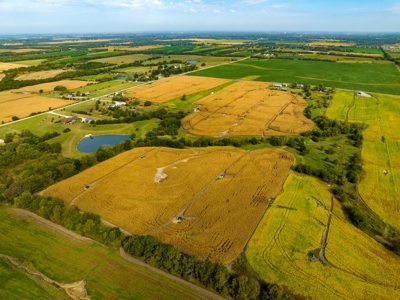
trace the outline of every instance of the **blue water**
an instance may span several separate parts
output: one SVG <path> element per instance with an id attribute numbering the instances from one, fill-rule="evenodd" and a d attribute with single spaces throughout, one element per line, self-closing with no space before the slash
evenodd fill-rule
<path id="1" fill-rule="evenodd" d="M 189 64 L 195 64 L 199 61 L 197 60 L 190 60 L 186 62 Z"/>
<path id="2" fill-rule="evenodd" d="M 92 138 L 88 137 L 83 138 L 79 143 L 77 147 L 78 151 L 86 153 L 94 152 L 101 146 L 113 146 L 120 143 L 120 142 L 131 139 L 131 135 L 101 135 L 97 136 L 92 136 Z"/>

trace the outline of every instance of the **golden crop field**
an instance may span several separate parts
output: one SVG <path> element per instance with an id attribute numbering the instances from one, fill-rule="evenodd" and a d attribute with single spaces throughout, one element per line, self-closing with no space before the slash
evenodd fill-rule
<path id="1" fill-rule="evenodd" d="M 13 116 L 20 118 L 29 116 L 33 112 L 45 111 L 49 110 L 49 107 L 54 108 L 62 107 L 75 102 L 71 100 L 65 100 L 34 95 L 28 94 L 15 94 L 11 92 L 0 92 L 0 122 L 2 121 L 7 122 L 11 121 Z"/>
<path id="2" fill-rule="evenodd" d="M 35 72 L 24 74 L 22 74 L 15 78 L 15 80 L 28 80 L 45 79 L 55 77 L 55 76 L 64 72 L 66 71 L 64 70 L 51 70 L 47 71 L 43 71 Z"/>
<path id="3" fill-rule="evenodd" d="M 25 49 L 0 49 L 0 53 L 5 52 L 22 53 L 32 52 L 36 52 L 45 51 L 44 49 L 28 48 L 23 48 Z"/>
<path id="4" fill-rule="evenodd" d="M 162 148 L 138 148 L 120 155 L 85 171 L 71 178 L 50 187 L 42 193 L 46 196 L 55 196 L 64 199 L 67 205 L 74 204 L 84 211 L 96 213 L 106 220 L 134 234 L 146 234 L 157 235 L 164 241 L 175 245 L 185 252 L 197 255 L 201 258 L 226 264 L 234 260 L 242 251 L 268 206 L 271 198 L 277 196 L 294 160 L 292 155 L 282 150 L 267 149 L 252 151 L 246 151 L 229 147 L 213 147 L 185 150 Z M 86 190 L 82 188 L 89 186 Z"/>
<path id="5" fill-rule="evenodd" d="M 193 76 L 175 76 L 173 77 L 154 82 L 150 84 L 131 89 L 127 91 L 127 96 L 141 100 L 145 100 L 157 103 L 161 103 L 169 101 L 185 95 L 187 95 L 214 88 L 230 81 L 229 80 L 194 76 Z"/>
<path id="6" fill-rule="evenodd" d="M 286 92 L 267 90 L 268 84 L 259 82 L 246 82 L 242 81 L 233 84 L 217 92 L 199 100 L 195 104 L 199 105 L 199 111 L 192 114 L 186 117 L 182 120 L 182 128 L 193 134 L 205 136 L 274 136 L 296 134 L 310 130 L 314 125 L 312 121 L 308 119 L 302 114 L 307 105 L 305 101 L 298 96 Z"/>
<path id="7" fill-rule="evenodd" d="M 16 92 L 30 92 L 39 93 L 40 90 L 43 90 L 45 92 L 49 92 L 54 90 L 54 87 L 59 86 L 64 86 L 68 89 L 74 89 L 82 87 L 95 82 L 76 80 L 60 80 L 60 81 L 45 83 L 29 86 L 14 90 Z"/>
<path id="8" fill-rule="evenodd" d="M 400 282 L 398 274 L 400 270 L 400 258 L 369 237 L 349 223 L 342 213 L 339 202 L 335 200 L 331 201 L 329 190 L 325 184 L 312 177 L 291 174 L 285 182 L 284 191 L 273 203 L 264 216 L 245 249 L 245 255 L 252 269 L 266 282 L 277 283 L 287 287 L 292 294 L 307 299 L 398 299 L 400 295 Z M 312 261 L 311 256 L 313 252 L 318 259 L 323 235 L 328 222 L 329 214 L 331 219 L 327 237 L 327 245 L 324 255 L 328 263 L 322 263 L 321 260 Z"/>
<path id="9" fill-rule="evenodd" d="M 364 139 L 361 156 L 362 160 L 363 173 L 358 188 L 360 194 L 369 207 L 385 221 L 400 231 L 400 223 L 398 218 L 400 211 L 400 201 L 399 197 L 400 193 L 400 125 L 397 121 L 400 110 L 400 97 L 396 96 L 380 95 L 373 95 L 373 97 L 355 97 L 354 105 L 349 112 L 349 121 L 366 123 L 368 126 L 363 135 Z M 340 106 L 347 98 L 352 97 L 353 92 L 341 92 L 344 97 L 334 97 L 331 108 L 328 109 L 327 114 L 333 118 L 337 115 L 340 119 L 341 114 L 334 108 Z"/>
<path id="10" fill-rule="evenodd" d="M 28 65 L 24 65 L 13 63 L 4 63 L 0 62 L 0 72 L 2 71 L 18 68 L 24 67 L 28 67 Z"/>
<path id="11" fill-rule="evenodd" d="M 5 76 L 5 74 L 1 73 L 0 74 L 0 82 Z"/>

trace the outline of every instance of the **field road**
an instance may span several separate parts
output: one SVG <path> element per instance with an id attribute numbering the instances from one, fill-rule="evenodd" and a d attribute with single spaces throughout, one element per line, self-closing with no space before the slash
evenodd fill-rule
<path id="1" fill-rule="evenodd" d="M 339 267 L 331 263 L 325 256 L 325 249 L 327 245 L 327 239 L 329 231 L 332 216 L 334 216 L 333 211 L 334 201 L 332 192 L 330 190 L 331 206 L 328 210 L 324 205 L 323 208 L 329 212 L 327 225 L 325 227 L 321 240 L 321 247 L 318 256 L 319 260 L 324 264 L 339 271 L 347 274 L 351 276 L 359 279 L 367 283 L 389 289 L 400 291 L 400 287 L 390 286 L 376 281 L 346 270 Z"/>
<path id="2" fill-rule="evenodd" d="M 215 300 L 225 300 L 227 299 L 192 283 L 184 280 L 147 264 L 144 262 L 134 258 L 127 254 L 125 252 L 121 247 L 119 252 L 120 252 L 121 257 L 134 264 L 139 265 L 159 274 L 175 281 L 179 283 L 195 290 L 201 293 L 203 295 L 199 295 L 199 300 L 206 300 L 210 299 Z M 15 216 L 25 218 L 31 221 L 41 224 L 51 230 L 56 231 L 80 241 L 87 243 L 95 243 L 104 247 L 107 247 L 102 244 L 89 238 L 80 235 L 61 226 L 43 218 L 31 212 L 21 209 L 11 208 L 11 210 Z"/>

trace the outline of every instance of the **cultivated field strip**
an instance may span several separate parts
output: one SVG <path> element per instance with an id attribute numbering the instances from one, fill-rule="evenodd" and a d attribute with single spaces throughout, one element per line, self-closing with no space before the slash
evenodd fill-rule
<path id="1" fill-rule="evenodd" d="M 95 82 L 88 81 L 74 80 L 62 80 L 58 81 L 39 84 L 31 86 L 28 86 L 18 89 L 12 91 L 20 93 L 23 92 L 28 92 L 39 93 L 41 89 L 44 92 L 48 92 L 53 91 L 56 86 L 63 86 L 67 88 L 68 89 L 74 89 L 82 87 Z"/>
<path id="2" fill-rule="evenodd" d="M 284 186 L 284 192 L 274 202 L 263 218 L 248 244 L 245 254 L 252 268 L 267 282 L 275 282 L 290 287 L 292 293 L 307 298 L 330 299 L 394 299 L 400 297 L 400 292 L 397 288 L 399 281 L 396 268 L 386 273 L 387 264 L 383 263 L 389 254 L 392 265 L 400 265 L 400 259 L 374 240 L 364 234 L 349 223 L 340 209 L 333 210 L 325 253 L 328 264 L 324 264 L 318 261 L 318 253 L 321 246 L 321 237 L 328 223 L 329 212 L 332 208 L 330 202 L 331 196 L 327 187 L 316 179 L 306 176 L 300 176 L 292 174 L 288 178 Z M 313 259 L 311 253 L 316 254 Z"/>
<path id="3" fill-rule="evenodd" d="M 223 89 L 196 102 L 199 107 L 199 111 L 188 116 L 182 120 L 182 127 L 187 131 L 196 135 L 215 136 L 271 136 L 297 134 L 308 130 L 312 128 L 313 124 L 310 120 L 305 118 L 302 112 L 306 106 L 306 102 L 298 96 L 279 91 L 267 90 L 268 84 L 256 82 L 246 82 L 242 81 L 233 84 Z"/>
<path id="4" fill-rule="evenodd" d="M 193 94 L 199 92 L 213 88 L 228 82 L 230 80 L 203 77 L 187 76 L 176 76 L 174 77 L 165 79 L 146 85 L 131 89 L 127 91 L 127 96 L 141 100 L 145 100 L 157 103 L 161 103 L 169 101 L 185 95 Z"/>
<path id="5" fill-rule="evenodd" d="M 16 116 L 19 118 L 27 117 L 34 112 L 45 111 L 49 110 L 49 107 L 56 108 L 68 105 L 75 102 L 71 100 L 65 100 L 54 98 L 44 97 L 36 95 L 15 93 L 6 91 L 8 92 L 0 92 L 0 122 L 2 121 L 7 122 L 12 121 L 12 116 Z"/>
<path id="6" fill-rule="evenodd" d="M 15 78 L 15 80 L 34 80 L 51 78 L 55 77 L 55 76 L 60 74 L 66 72 L 66 70 L 49 70 L 47 71 L 32 72 L 30 73 L 22 74 Z"/>
<path id="7" fill-rule="evenodd" d="M 57 196 L 65 200 L 66 204 L 74 204 L 84 211 L 97 213 L 104 219 L 134 234 L 151 234 L 160 236 L 162 240 L 178 246 L 182 251 L 215 261 L 228 263 L 235 259 L 243 249 L 269 204 L 270 200 L 278 194 L 291 166 L 295 160 L 292 155 L 282 150 L 266 149 L 248 152 L 230 147 L 211 147 L 205 148 L 182 150 L 163 148 L 138 148 L 119 155 L 49 188 L 42 193 L 46 196 Z"/>

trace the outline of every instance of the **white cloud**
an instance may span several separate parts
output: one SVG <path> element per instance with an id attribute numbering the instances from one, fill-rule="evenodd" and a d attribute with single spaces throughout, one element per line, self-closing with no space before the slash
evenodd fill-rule
<path id="1" fill-rule="evenodd" d="M 216 10 L 213 12 L 217 13 L 220 13 L 220 10 Z"/>
<path id="2" fill-rule="evenodd" d="M 231 9 L 230 11 L 231 13 L 235 13 L 235 10 Z"/>
<path id="3" fill-rule="evenodd" d="M 288 4 L 276 4 L 271 7 L 276 8 L 278 9 L 281 8 L 288 7 Z"/>
<path id="4" fill-rule="evenodd" d="M 240 2 L 241 4 L 248 5 L 255 5 L 263 3 L 269 1 L 267 0 L 242 0 L 244 1 Z"/>
<path id="5" fill-rule="evenodd" d="M 197 11 L 195 9 L 191 8 L 190 7 L 189 11 L 195 13 Z"/>

